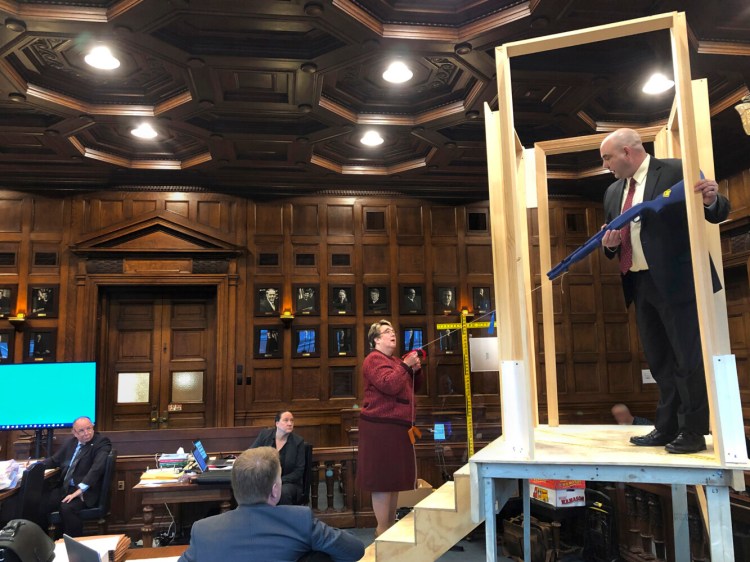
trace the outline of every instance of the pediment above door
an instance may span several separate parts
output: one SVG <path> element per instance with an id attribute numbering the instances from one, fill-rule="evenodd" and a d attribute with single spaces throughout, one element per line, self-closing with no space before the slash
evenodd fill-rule
<path id="1" fill-rule="evenodd" d="M 241 249 L 206 232 L 201 231 L 196 225 L 179 216 L 167 211 L 161 211 L 148 214 L 110 228 L 106 228 L 82 238 L 72 246 L 72 251 L 78 255 L 91 256 L 133 254 L 181 254 L 240 255 Z"/>
<path id="2" fill-rule="evenodd" d="M 87 273 L 132 273 L 142 271 L 166 271 L 184 273 L 226 273 L 229 269 L 229 262 L 243 253 L 242 249 L 209 233 L 203 231 L 193 223 L 168 211 L 159 211 L 91 233 L 70 246 L 73 253 L 85 259 Z"/>

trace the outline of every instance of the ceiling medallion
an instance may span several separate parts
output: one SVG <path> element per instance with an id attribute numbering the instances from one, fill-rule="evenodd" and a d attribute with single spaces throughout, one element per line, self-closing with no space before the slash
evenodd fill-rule
<path id="1" fill-rule="evenodd" d="M 323 11 L 323 5 L 319 3 L 315 2 L 310 2 L 304 6 L 304 11 L 306 15 L 310 16 L 314 16 L 314 17 L 322 15 Z"/>

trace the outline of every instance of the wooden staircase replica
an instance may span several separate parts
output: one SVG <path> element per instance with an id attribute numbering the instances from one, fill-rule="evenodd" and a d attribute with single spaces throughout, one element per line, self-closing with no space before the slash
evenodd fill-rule
<path id="1" fill-rule="evenodd" d="M 413 511 L 399 521 L 376 539 L 374 543 L 368 547 L 362 560 L 367 562 L 434 561 L 480 524 L 472 521 L 470 508 L 471 497 L 469 465 L 467 464 L 454 473 L 454 481 L 447 482 L 415 506 Z"/>

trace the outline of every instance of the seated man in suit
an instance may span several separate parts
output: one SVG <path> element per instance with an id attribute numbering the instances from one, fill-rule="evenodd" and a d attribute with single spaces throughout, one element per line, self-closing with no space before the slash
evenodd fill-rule
<path id="1" fill-rule="evenodd" d="M 244 451 L 234 462 L 231 475 L 233 492 L 238 505 L 236 509 L 198 521 L 192 527 L 190 545 L 177 562 L 207 562 L 219 560 L 241 561 L 245 560 L 294 561 L 303 559 L 310 560 L 331 560 L 335 562 L 357 561 L 364 555 L 364 546 L 360 540 L 344 531 L 330 527 L 314 518 L 310 508 L 301 506 L 277 506 L 282 488 L 281 469 L 278 452 L 270 447 L 261 447 Z"/>
<path id="2" fill-rule="evenodd" d="M 112 448 L 110 439 L 94 432 L 94 425 L 88 417 L 80 417 L 74 421 L 72 429 L 73 436 L 56 452 L 50 457 L 42 461 L 46 469 L 59 467 L 62 476 L 56 486 L 51 489 L 47 498 L 47 514 L 59 510 L 62 521 L 62 531 L 74 538 L 83 535 L 83 522 L 78 514 L 86 507 L 94 507 L 98 501 L 108 455 Z"/>

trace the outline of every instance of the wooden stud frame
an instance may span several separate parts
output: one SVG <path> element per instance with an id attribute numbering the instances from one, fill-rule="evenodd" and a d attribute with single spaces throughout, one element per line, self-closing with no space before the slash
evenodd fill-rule
<path id="1" fill-rule="evenodd" d="M 597 149 L 606 134 L 538 143 L 534 149 L 525 150 L 514 131 L 509 58 L 663 30 L 670 31 L 675 82 L 675 103 L 666 127 L 651 127 L 639 130 L 645 140 L 654 140 L 658 156 L 681 156 L 687 186 L 698 181 L 701 167 L 712 178 L 713 165 L 709 142 L 703 142 L 703 151 L 698 145 L 699 132 L 705 140 L 709 113 L 702 95 L 697 95 L 702 121 L 698 122 L 690 73 L 687 25 L 684 12 L 663 14 L 511 43 L 496 48 L 499 112 L 493 112 L 485 105 L 490 202 L 495 292 L 499 333 L 498 341 L 501 372 L 501 405 L 504 438 L 511 442 L 513 454 L 519 458 L 534 459 L 534 428 L 538 423 L 534 365 L 535 353 L 531 329 L 533 325 L 528 235 L 524 189 L 534 182 L 528 171 L 535 170 L 539 215 L 541 266 L 543 273 L 551 269 L 547 188 L 546 155 Z M 723 466 L 732 463 L 733 451 L 727 451 L 724 435 L 736 421 L 719 417 L 718 396 L 726 390 L 717 386 L 715 361 L 734 364 L 730 354 L 727 318 L 723 292 L 713 296 L 708 258 L 709 250 L 715 255 L 714 263 L 723 279 L 718 228 L 705 225 L 700 194 L 687 197 L 687 212 L 703 357 L 705 366 L 716 460 Z M 551 283 L 542 275 L 542 304 L 545 350 L 554 350 L 553 320 Z M 550 426 L 558 425 L 555 361 L 546 361 L 546 377 Z M 746 457 L 737 459 L 736 463 L 746 463 Z"/>

